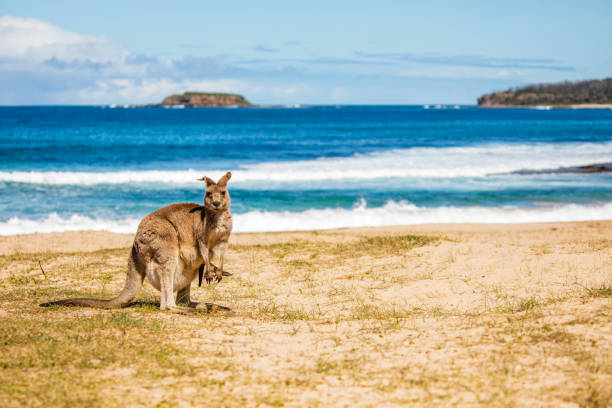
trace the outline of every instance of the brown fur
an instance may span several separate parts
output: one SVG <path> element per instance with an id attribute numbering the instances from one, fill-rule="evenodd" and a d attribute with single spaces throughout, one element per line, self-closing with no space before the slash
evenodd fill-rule
<path id="1" fill-rule="evenodd" d="M 145 216 L 139 225 L 128 261 L 128 268 L 125 286 L 116 298 L 109 300 L 82 298 L 67 299 L 41 304 L 41 306 L 62 305 L 74 305 L 107 308 L 123 307 L 129 304 L 137 295 L 145 278 L 161 292 L 160 309 L 181 312 L 194 310 L 175 305 L 179 302 L 194 306 L 190 299 L 190 288 L 192 282 L 198 274 L 199 266 L 204 265 L 204 276 L 207 282 L 221 281 L 223 275 L 224 253 L 232 228 L 232 217 L 230 211 L 231 199 L 226 187 L 232 173 L 228 172 L 216 183 L 207 176 L 199 180 L 206 181 L 206 192 L 204 198 L 204 206 L 193 203 L 172 204 Z M 215 247 L 218 247 L 220 263 L 218 268 L 211 263 Z M 176 300 L 173 292 L 177 292 Z"/>

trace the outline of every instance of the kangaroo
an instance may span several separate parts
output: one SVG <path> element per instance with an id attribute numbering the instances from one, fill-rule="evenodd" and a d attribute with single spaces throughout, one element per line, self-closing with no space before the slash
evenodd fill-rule
<path id="1" fill-rule="evenodd" d="M 105 308 L 117 308 L 127 306 L 137 295 L 146 276 L 152 286 L 161 291 L 160 309 L 181 313 L 194 311 L 199 305 L 190 301 L 190 290 L 192 282 L 200 272 L 200 283 L 203 275 L 209 285 L 214 279 L 220 283 L 222 276 L 232 275 L 223 271 L 225 248 L 232 230 L 231 199 L 226 187 L 232 172 L 228 172 L 216 183 L 206 176 L 198 180 L 206 182 L 204 206 L 193 203 L 183 203 L 173 204 L 160 209 L 144 217 L 138 227 L 128 262 L 127 276 L 124 288 L 114 299 L 104 300 L 85 298 L 75 298 L 55 301 L 41 304 L 41 306 L 72 305 Z M 212 262 L 215 247 L 218 247 L 220 264 L 217 268 Z M 191 307 L 177 306 L 177 302 L 186 304 Z M 173 292 L 177 292 L 176 300 Z"/>

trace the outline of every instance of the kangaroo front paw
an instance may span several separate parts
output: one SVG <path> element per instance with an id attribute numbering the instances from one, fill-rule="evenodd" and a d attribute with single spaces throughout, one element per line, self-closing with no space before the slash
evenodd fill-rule
<path id="1" fill-rule="evenodd" d="M 218 267 L 211 263 L 210 263 L 204 274 L 207 284 L 211 284 L 215 279 L 216 283 L 220 281 L 222 276 L 222 272 Z"/>
<path id="2" fill-rule="evenodd" d="M 217 283 L 221 281 L 223 276 L 222 270 L 217 268 L 215 271 L 215 278 Z"/>
<path id="3" fill-rule="evenodd" d="M 210 285 L 215 277 L 216 275 L 214 271 L 212 269 L 214 268 L 210 267 L 212 268 L 209 268 L 205 271 L 204 276 L 206 283 Z"/>
<path id="4" fill-rule="evenodd" d="M 205 279 L 208 284 L 211 284 L 213 280 L 217 282 L 221 281 L 223 276 L 231 276 L 231 274 L 228 275 L 224 274 L 222 270 L 215 265 L 211 263 L 208 268 L 204 274 Z"/>

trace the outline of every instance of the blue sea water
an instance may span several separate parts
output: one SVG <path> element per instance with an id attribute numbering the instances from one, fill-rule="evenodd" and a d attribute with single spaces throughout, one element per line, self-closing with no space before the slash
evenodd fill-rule
<path id="1" fill-rule="evenodd" d="M 172 202 L 201 201 L 204 185 L 195 180 L 205 175 L 218 179 L 227 169 L 233 172 L 230 188 L 236 231 L 285 230 L 442 222 L 519 222 L 612 219 L 612 173 L 587 174 L 565 173 L 558 168 L 612 162 L 612 110 L 479 109 L 474 107 L 450 107 L 446 109 L 426 109 L 422 106 L 332 106 L 293 108 L 190 109 L 82 107 L 48 107 L 0 107 L 0 234 L 11 234 L 82 229 L 102 229 L 120 232 L 134 232 L 139 220 L 148 213 Z"/>

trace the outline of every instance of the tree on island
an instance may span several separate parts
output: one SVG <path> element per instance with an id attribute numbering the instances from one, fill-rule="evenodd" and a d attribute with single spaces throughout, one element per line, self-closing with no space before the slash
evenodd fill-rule
<path id="1" fill-rule="evenodd" d="M 612 78 L 607 78 L 602 80 L 591 80 L 576 82 L 572 82 L 566 81 L 561 83 L 528 85 L 523 87 L 512 88 L 506 91 L 493 93 L 484 95 L 478 98 L 478 106 L 528 106 L 539 105 L 564 106 L 586 104 L 612 104 Z"/>

